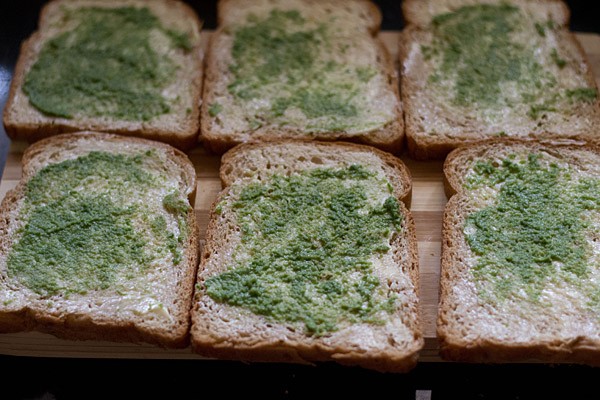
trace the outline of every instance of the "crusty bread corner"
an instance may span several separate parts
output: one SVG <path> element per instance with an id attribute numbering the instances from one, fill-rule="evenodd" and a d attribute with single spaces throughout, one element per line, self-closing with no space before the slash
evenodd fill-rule
<path id="1" fill-rule="evenodd" d="M 193 350 L 201 355 L 233 360 L 265 362 L 313 363 L 327 361 L 390 372 L 405 372 L 414 367 L 423 344 L 416 294 L 418 290 L 418 260 L 414 220 L 404 202 L 399 202 L 403 219 L 403 232 L 391 242 L 394 264 L 379 279 L 387 282 L 391 290 L 397 290 L 404 303 L 382 325 L 362 323 L 345 325 L 337 331 L 321 336 L 307 335 L 299 325 L 279 323 L 240 308 L 216 302 L 206 294 L 205 280 L 225 270 L 239 239 L 239 229 L 232 213 L 216 213 L 215 208 L 235 187 L 266 179 L 274 174 L 286 176 L 306 169 L 348 166 L 357 163 L 384 174 L 392 184 L 394 197 L 410 202 L 411 184 L 410 173 L 400 160 L 388 154 L 366 146 L 340 142 L 336 143 L 312 141 L 282 141 L 269 143 L 252 143 L 239 145 L 224 155 L 221 170 L 221 178 L 225 188 L 213 205 L 207 232 L 207 241 L 202 253 L 193 306 L 191 336 Z M 408 287 L 398 283 L 401 275 L 409 279 Z"/>
<path id="2" fill-rule="evenodd" d="M 523 294 L 515 294 L 515 298 L 495 305 L 480 298 L 471 271 L 476 258 L 466 241 L 463 231 L 467 215 L 480 209 L 482 203 L 493 201 L 489 192 L 483 196 L 476 195 L 463 186 L 477 161 L 486 160 L 499 163 L 509 155 L 534 153 L 541 154 L 551 162 L 572 167 L 573 174 L 600 177 L 600 147 L 591 143 L 572 141 L 539 141 L 511 139 L 497 139 L 470 144 L 454 150 L 447 157 L 444 166 L 446 192 L 450 198 L 445 209 L 443 223 L 440 295 L 437 324 L 437 333 L 442 358 L 453 361 L 483 363 L 528 362 L 559 363 L 577 363 L 600 366 L 600 322 L 596 316 L 577 308 L 577 285 L 566 282 L 550 287 L 543 303 L 538 304 L 520 299 Z M 591 256 L 590 267 L 593 271 L 589 278 L 597 282 L 597 256 Z M 597 240 L 598 231 L 590 232 L 588 240 Z"/>
<path id="3" fill-rule="evenodd" d="M 9 276 L 7 272 L 7 257 L 15 241 L 15 232 L 26 189 L 26 184 L 39 170 L 54 163 L 72 159 L 87 154 L 91 151 L 103 151 L 126 155 L 151 150 L 157 151 L 166 168 L 158 173 L 170 173 L 176 187 L 193 202 L 196 190 L 196 174 L 193 165 L 185 154 L 169 145 L 140 138 L 127 137 L 120 135 L 86 131 L 58 135 L 38 141 L 27 148 L 23 156 L 23 175 L 17 186 L 7 192 L 0 206 L 0 291 L 5 300 L 0 303 L 0 332 L 39 331 L 70 340 L 92 340 L 121 342 L 148 343 L 167 348 L 183 348 L 189 345 L 190 309 L 199 251 L 199 236 L 195 214 L 191 206 L 186 217 L 188 235 L 182 246 L 184 253 L 181 261 L 178 265 L 166 264 L 133 278 L 139 285 L 152 290 L 166 313 L 156 313 L 145 311 L 145 295 L 134 292 L 124 294 L 110 289 L 65 295 L 59 294 L 46 296 L 37 294 Z"/>
<path id="4" fill-rule="evenodd" d="M 401 80 L 401 93 L 404 110 L 405 131 L 408 151 L 411 157 L 419 160 L 442 159 L 453 149 L 463 145 L 497 137 L 502 137 L 547 140 L 575 140 L 598 141 L 597 127 L 600 120 L 600 95 L 593 101 L 577 103 L 576 107 L 565 101 L 559 102 L 556 110 L 547 113 L 541 118 L 533 119 L 528 116 L 527 107 L 517 101 L 510 107 L 506 107 L 494 117 L 485 116 L 487 109 L 477 110 L 478 106 L 466 107 L 452 105 L 446 95 L 430 87 L 430 78 L 436 67 L 426 60 L 423 49 L 431 44 L 433 36 L 429 28 L 433 16 L 454 11 L 463 6 L 477 4 L 506 4 L 515 5 L 525 10 L 533 21 L 545 22 L 551 19 L 557 28 L 541 40 L 535 31 L 531 33 L 530 39 L 540 41 L 538 61 L 551 71 L 558 83 L 558 87 L 567 90 L 577 86 L 584 86 L 599 91 L 586 54 L 574 34 L 569 31 L 569 9 L 562 0 L 517 0 L 506 2 L 495 0 L 447 0 L 438 2 L 410 0 L 403 3 L 403 13 L 408 25 L 402 32 L 399 44 L 399 56 Z M 555 68 L 553 57 L 560 58 L 566 67 Z"/>
<path id="5" fill-rule="evenodd" d="M 155 140 L 168 143 L 184 151 L 197 145 L 200 124 L 199 119 L 201 100 L 204 56 L 201 46 L 200 34 L 202 23 L 192 8 L 180 0 L 162 0 L 156 1 L 134 0 L 54 0 L 44 5 L 40 14 L 37 31 L 22 43 L 3 116 L 3 123 L 8 136 L 15 140 L 32 142 L 61 133 L 86 130 L 108 132 Z M 164 92 L 177 93 L 181 100 L 170 112 L 156 117 L 149 121 L 136 121 L 120 120 L 110 117 L 88 117 L 66 118 L 49 116 L 32 106 L 22 88 L 27 73 L 35 62 L 44 44 L 48 40 L 64 31 L 64 24 L 60 22 L 65 10 L 79 8 L 88 6 L 113 8 L 126 6 L 147 7 L 156 15 L 165 26 L 185 32 L 189 37 L 192 48 L 185 54 L 178 49 L 176 56 L 179 64 L 176 77 Z"/>
<path id="6" fill-rule="evenodd" d="M 398 74 L 391 56 L 383 43 L 378 37 L 382 16 L 377 6 L 369 0 L 352 0 L 348 1 L 332 0 L 323 1 L 309 0 L 280 1 L 272 2 L 261 0 L 246 1 L 234 0 L 219 0 L 218 5 L 218 15 L 219 27 L 210 39 L 206 59 L 203 93 L 203 105 L 201 109 L 201 131 L 200 140 L 205 147 L 216 153 L 221 154 L 238 144 L 255 141 L 266 141 L 292 139 L 302 140 L 307 138 L 324 141 L 348 141 L 370 145 L 392 153 L 400 153 L 404 145 L 404 123 L 400 98 Z M 373 129 L 351 132 L 345 130 L 327 131 L 308 129 L 300 125 L 290 124 L 282 125 L 267 121 L 258 128 L 245 127 L 246 123 L 237 115 L 227 116 L 227 126 L 223 126 L 223 121 L 209 113 L 210 105 L 218 98 L 227 98 L 231 99 L 232 95 L 227 91 L 227 84 L 231 82 L 232 76 L 229 66 L 231 61 L 232 29 L 244 22 L 251 13 L 264 14 L 265 9 L 298 10 L 308 10 L 311 14 L 306 18 L 311 19 L 316 15 L 322 19 L 328 15 L 337 15 L 336 21 L 360 21 L 352 28 L 355 42 L 365 41 L 377 56 L 368 63 L 381 73 L 386 92 L 372 101 L 380 101 L 383 96 L 391 95 L 394 100 L 393 112 L 394 117 L 384 125 Z M 357 52 L 355 58 L 368 56 Z M 351 64 L 351 59 L 343 62 Z M 270 102 L 268 98 L 260 101 Z"/>

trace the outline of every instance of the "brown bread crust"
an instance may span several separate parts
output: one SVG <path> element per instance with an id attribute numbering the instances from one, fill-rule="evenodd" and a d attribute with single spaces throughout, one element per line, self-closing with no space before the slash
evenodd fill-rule
<path id="1" fill-rule="evenodd" d="M 134 320 L 95 312 L 93 305 L 93 292 L 75 301 L 90 301 L 89 312 L 72 312 L 67 309 L 45 307 L 39 295 L 29 295 L 29 301 L 8 309 L 0 304 L 0 332 L 7 333 L 33 330 L 52 334 L 60 338 L 74 340 L 104 340 L 120 342 L 145 342 L 168 348 L 183 348 L 189 344 L 190 310 L 199 251 L 199 234 L 194 210 L 191 207 L 187 214 L 187 221 L 189 232 L 184 248 L 186 253 L 180 264 L 173 267 L 172 275 L 167 278 L 176 280 L 176 293 L 172 293 L 172 323 L 168 326 L 146 323 L 143 315 Z M 15 213 L 19 210 L 18 204 L 25 195 L 26 184 L 44 164 L 38 163 L 38 158 L 42 157 L 47 161 L 52 159 L 48 152 L 69 152 L 78 150 L 77 141 L 84 137 L 96 142 L 117 144 L 125 148 L 133 144 L 161 151 L 180 168 L 179 176 L 172 178 L 181 180 L 193 204 L 196 187 L 196 175 L 193 165 L 184 153 L 166 144 L 139 138 L 132 138 L 119 135 L 94 132 L 78 132 L 58 135 L 37 142 L 27 148 L 23 156 L 23 175 L 18 185 L 7 193 L 0 206 L 0 254 L 7 255 L 14 243 L 12 238 L 6 236 Z M 7 285 L 11 286 L 10 280 L 5 271 L 0 271 L 0 278 Z M 62 296 L 58 295 L 57 299 L 62 301 Z"/>
<path id="2" fill-rule="evenodd" d="M 44 114 L 31 105 L 22 89 L 27 72 L 35 62 L 43 44 L 48 39 L 46 30 L 51 28 L 51 21 L 55 14 L 61 13 L 63 4 L 86 4 L 86 0 L 53 0 L 44 6 L 40 14 L 38 30 L 21 44 L 20 52 L 11 83 L 8 97 L 3 116 L 3 124 L 8 135 L 12 140 L 26 141 L 32 143 L 41 139 L 63 133 L 89 130 L 106 132 L 155 140 L 167 143 L 185 151 L 197 145 L 200 125 L 199 119 L 202 89 L 203 55 L 199 38 L 201 23 L 193 8 L 178 0 L 160 0 L 166 8 L 185 17 L 187 23 L 195 26 L 195 35 L 186 62 L 194 72 L 186 78 L 185 89 L 190 91 L 192 100 L 189 105 L 189 112 L 183 120 L 173 114 L 168 122 L 142 121 L 129 121 L 100 117 L 70 118 L 54 117 Z M 123 2 L 113 1 L 114 6 L 125 6 L 129 4 L 144 5 L 143 1 L 133 0 Z M 153 3 L 146 3 L 149 7 Z"/>
<path id="3" fill-rule="evenodd" d="M 404 202 L 410 202 L 411 184 L 410 173 L 401 161 L 391 155 L 363 145 L 312 141 L 291 141 L 284 140 L 268 143 L 250 143 L 237 146 L 224 155 L 221 170 L 221 178 L 225 188 L 213 205 L 207 231 L 207 240 L 202 252 L 192 315 L 192 349 L 201 355 L 234 360 L 273 362 L 308 363 L 330 361 L 383 371 L 404 372 L 414 367 L 423 341 L 416 301 L 416 297 L 390 317 L 406 324 L 411 337 L 396 338 L 379 325 L 358 324 L 321 337 L 307 335 L 292 325 L 274 322 L 242 310 L 212 301 L 205 292 L 205 280 L 225 268 L 221 255 L 230 251 L 226 244 L 230 241 L 229 233 L 238 229 L 230 219 L 219 217 L 215 210 L 220 201 L 230 193 L 233 184 L 251 180 L 253 176 L 267 177 L 272 174 L 286 174 L 310 167 L 346 165 L 357 159 L 357 154 L 375 156 L 380 162 L 374 169 L 383 169 L 393 187 L 393 193 L 400 201 L 400 211 L 403 216 L 403 233 L 394 238 L 391 245 L 395 263 L 414 285 L 415 294 L 418 290 L 418 258 L 415 225 L 410 212 Z"/>
<path id="4" fill-rule="evenodd" d="M 290 139 L 302 140 L 306 138 L 323 141 L 336 141 L 340 140 L 370 145 L 392 153 L 398 153 L 402 150 L 404 141 L 404 124 L 401 107 L 398 76 L 392 59 L 383 42 L 376 37 L 379 32 L 381 20 L 381 13 L 375 4 L 367 0 L 354 0 L 350 1 L 328 0 L 331 6 L 350 7 L 355 3 L 361 7 L 366 7 L 367 12 L 368 28 L 372 36 L 373 45 L 377 48 L 379 56 L 378 60 L 388 83 L 388 88 L 392 90 L 397 100 L 394 120 L 381 128 L 356 134 L 351 134 L 347 132 L 309 132 L 304 129 L 291 126 L 282 127 L 272 124 L 267 124 L 257 129 L 250 131 L 234 130 L 236 131 L 220 132 L 214 128 L 215 118 L 209 114 L 209 106 L 216 94 L 216 84 L 227 73 L 226 68 L 220 60 L 222 50 L 218 44 L 222 37 L 231 34 L 229 26 L 225 26 L 227 14 L 234 11 L 237 0 L 220 0 L 218 4 L 218 13 L 219 27 L 211 37 L 207 51 L 205 77 L 203 88 L 203 107 L 201 107 L 201 141 L 206 148 L 221 155 L 236 145 L 242 143 L 257 141 L 268 141 Z M 303 0 L 308 5 L 322 2 L 314 0 Z"/>
<path id="5" fill-rule="evenodd" d="M 456 289 L 458 285 L 468 284 L 473 279 L 469 272 L 472 267 L 469 261 L 472 255 L 463 233 L 465 221 L 469 214 L 477 209 L 464 185 L 468 172 L 478 160 L 500 159 L 514 152 L 544 152 L 583 170 L 591 170 L 600 175 L 600 147 L 586 142 L 566 141 L 541 141 L 510 139 L 495 139 L 467 145 L 452 151 L 444 162 L 445 190 L 449 199 L 444 214 L 442 237 L 442 252 L 440 286 L 440 301 L 438 309 L 437 334 L 440 345 L 440 355 L 447 360 L 463 362 L 490 363 L 518 362 L 579 363 L 600 367 L 600 338 L 589 336 L 583 332 L 567 338 L 560 329 L 563 322 L 560 315 L 551 315 L 558 311 L 550 309 L 543 310 L 529 320 L 519 315 L 503 314 L 503 309 L 482 301 L 474 301 L 465 297 L 462 301 Z M 555 332 L 554 336 L 546 334 L 542 337 L 525 340 L 514 335 L 507 337 L 497 336 L 488 332 L 478 332 L 473 320 L 485 318 L 502 318 L 503 323 L 528 326 L 532 332 L 540 330 L 541 321 L 555 321 L 545 326 L 544 333 Z M 469 300 L 468 315 L 456 309 Z M 522 309 L 527 309 L 527 303 L 522 303 Z"/>

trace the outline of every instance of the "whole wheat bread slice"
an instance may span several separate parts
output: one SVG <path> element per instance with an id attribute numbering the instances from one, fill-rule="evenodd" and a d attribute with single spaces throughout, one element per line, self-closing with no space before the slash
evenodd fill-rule
<path id="1" fill-rule="evenodd" d="M 26 149 L 23 158 L 23 175 L 17 186 L 6 194 L 0 209 L 0 332 L 41 331 L 63 338 L 153 343 L 165 347 L 185 347 L 188 342 L 190 308 L 198 256 L 198 236 L 195 215 L 188 199 L 193 200 L 196 185 L 195 170 L 187 156 L 169 145 L 144 139 L 94 132 L 78 132 L 59 135 L 39 141 Z"/>
<path id="2" fill-rule="evenodd" d="M 309 141 L 279 141 L 272 143 L 241 144 L 224 155 L 220 175 L 225 188 L 213 205 L 198 275 L 193 307 L 191 336 L 193 350 L 206 356 L 237 360 L 302 363 L 330 361 L 384 371 L 406 371 L 414 366 L 423 342 L 417 306 L 418 276 L 418 261 L 414 222 L 407 208 L 410 201 L 411 181 L 409 172 L 399 159 L 370 147 L 356 144 Z M 335 328 L 318 331 L 309 329 L 309 321 L 317 314 L 307 311 L 294 321 L 278 319 L 272 315 L 254 311 L 248 305 L 232 305 L 231 301 L 216 299 L 209 291 L 209 284 L 228 274 L 240 273 L 246 267 L 238 262 L 252 256 L 240 244 L 268 234 L 267 229 L 248 230 L 237 213 L 240 196 L 250 188 L 273 183 L 280 179 L 292 179 L 318 171 L 342 171 L 346 168 L 363 168 L 383 180 L 368 191 L 376 206 L 388 196 L 396 197 L 402 226 L 387 239 L 382 239 L 386 250 L 378 256 L 373 254 L 368 259 L 377 282 L 373 297 L 378 305 L 395 298 L 393 309 L 379 312 L 375 321 L 357 320 L 344 316 L 335 322 Z M 323 296 L 315 287 L 327 281 L 327 264 L 341 243 L 324 241 L 314 249 L 325 252 L 324 258 L 314 266 L 323 276 L 312 287 L 307 283 L 305 298 Z M 283 235 L 280 245 L 265 249 L 258 257 L 265 256 L 276 247 L 285 253 L 286 246 L 300 246 L 302 235 L 292 232 L 303 227 L 298 222 L 302 212 L 290 212 L 282 218 L 289 221 L 290 236 Z M 266 273 L 249 288 L 258 291 L 273 276 Z M 287 272 L 297 277 L 307 271 L 308 267 L 295 268 L 291 263 Z M 335 278 L 342 281 L 360 273 L 352 269 Z M 274 296 L 274 301 L 285 303 L 288 295 Z M 318 231 L 309 235 L 316 241 L 321 240 Z M 275 256 L 273 263 L 284 262 L 284 257 Z M 304 204 L 316 193 L 311 194 L 299 201 Z M 329 229 L 327 223 L 318 230 L 324 232 Z M 334 308 L 338 305 L 333 301 L 326 308 Z M 329 193 L 315 194 L 326 199 Z M 294 204 L 296 196 L 292 196 L 288 201 Z M 347 296 L 355 295 L 348 289 Z M 344 184 L 351 185 L 352 179 Z M 359 242 L 368 238 L 360 237 Z"/>
<path id="3" fill-rule="evenodd" d="M 584 52 L 574 35 L 569 30 L 569 10 L 563 1 L 491 0 L 464 0 L 422 1 L 410 0 L 403 3 L 403 14 L 408 24 L 401 36 L 399 52 L 401 68 L 401 90 L 405 114 L 407 145 L 411 156 L 418 159 L 442 158 L 454 148 L 469 142 L 503 136 L 518 138 L 597 140 L 597 126 L 600 120 L 600 100 L 592 70 Z"/>
<path id="4" fill-rule="evenodd" d="M 38 30 L 23 42 L 13 77 L 3 120 L 6 131 L 12 139 L 32 142 L 52 135 L 71 131 L 90 130 L 109 132 L 152 139 L 168 143 L 182 149 L 188 149 L 196 145 L 199 132 L 199 111 L 201 100 L 203 54 L 200 45 L 200 34 L 201 24 L 193 9 L 184 3 L 176 0 L 145 1 L 141 0 L 54 0 L 45 5 L 40 14 Z M 171 63 L 173 71 L 160 82 L 159 92 L 166 108 L 150 113 L 142 118 L 138 115 L 122 116 L 101 110 L 97 113 L 83 113 L 79 110 L 69 110 L 70 116 L 52 114 L 33 105 L 23 87 L 30 71 L 37 61 L 43 49 L 53 40 L 89 22 L 89 17 L 79 17 L 76 10 L 97 9 L 123 10 L 129 8 L 141 10 L 147 9 L 158 20 L 162 30 L 153 29 L 146 41 L 150 52 L 155 52 L 159 63 Z M 129 67 L 126 54 L 116 55 L 113 61 L 119 64 L 120 71 L 115 78 L 109 78 L 102 75 L 106 67 L 100 66 L 94 73 L 102 77 L 100 83 L 108 87 L 115 82 L 110 79 L 125 79 Z M 99 85 L 97 81 L 88 79 L 79 90 L 82 94 L 93 90 L 90 85 Z M 106 52 L 100 37 L 95 50 L 99 54 Z M 133 102 L 138 101 L 143 94 L 138 93 L 132 96 Z M 110 108 L 110 99 L 98 98 L 98 103 L 105 101 Z M 170 36 L 174 36 L 173 42 L 169 42 Z M 84 62 L 85 56 L 79 56 Z M 132 68 L 143 68 L 139 65 Z M 143 114 L 146 110 L 138 110 Z"/>
<path id="5" fill-rule="evenodd" d="M 598 242 L 600 235 L 600 207 L 596 198 L 590 197 L 590 193 L 597 193 L 600 183 L 600 148 L 580 143 L 541 142 L 498 139 L 462 147 L 451 152 L 444 165 L 447 195 L 451 196 L 444 213 L 440 300 L 437 330 L 442 358 L 463 362 L 506 362 L 539 361 L 547 363 L 566 362 L 600 365 L 600 311 L 597 294 L 600 289 L 600 276 Z"/>
<path id="6" fill-rule="evenodd" d="M 384 45 L 376 36 L 380 28 L 381 14 L 372 2 L 361 0 L 342 1 L 336 0 L 319 1 L 311 0 L 276 1 L 256 0 L 221 0 L 218 4 L 219 27 L 211 39 L 207 56 L 206 73 L 201 114 L 201 137 L 204 145 L 220 154 L 238 143 L 288 138 L 302 139 L 339 140 L 362 142 L 390 151 L 400 151 L 404 134 L 396 70 Z"/>

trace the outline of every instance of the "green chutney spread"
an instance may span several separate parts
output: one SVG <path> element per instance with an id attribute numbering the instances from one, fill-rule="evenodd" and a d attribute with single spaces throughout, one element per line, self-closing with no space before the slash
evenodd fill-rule
<path id="1" fill-rule="evenodd" d="M 498 110 L 525 103 L 529 119 L 539 120 L 548 112 L 571 112 L 573 104 L 596 101 L 597 91 L 594 87 L 578 86 L 568 87 L 574 83 L 559 83 L 558 73 L 551 69 L 552 64 L 562 70 L 569 66 L 568 61 L 560 57 L 555 47 L 549 51 L 547 64 L 539 62 L 545 57 L 537 53 L 545 50 L 547 46 L 542 44 L 549 32 L 558 29 L 551 21 L 543 23 L 533 23 L 524 15 L 524 11 L 513 5 L 500 3 L 464 6 L 453 12 L 437 15 L 433 20 L 431 26 L 433 38 L 430 44 L 420 47 L 426 60 L 433 60 L 438 67 L 429 77 L 429 84 L 446 94 L 456 107 L 474 107 L 479 110 Z"/>
<path id="2" fill-rule="evenodd" d="M 90 7 L 76 10 L 65 10 L 65 23 L 74 24 L 73 28 L 57 35 L 45 43 L 37 59 L 26 75 L 23 90 L 34 107 L 48 115 L 67 118 L 88 117 L 109 117 L 125 120 L 148 120 L 170 111 L 169 101 L 161 93 L 171 80 L 177 67 L 172 60 L 153 47 L 154 35 L 161 35 L 166 37 L 170 47 L 187 51 L 192 47 L 186 34 L 164 28 L 156 17 L 146 8 L 123 7 L 119 8 L 98 8 Z"/>
<path id="3" fill-rule="evenodd" d="M 389 251 L 391 238 L 401 230 L 402 219 L 397 202 L 386 179 L 379 178 L 361 165 L 354 165 L 340 169 L 316 169 L 289 176 L 275 175 L 267 181 L 246 185 L 236 197 L 223 199 L 220 206 L 221 212 L 233 212 L 241 229 L 241 243 L 234 254 L 250 256 L 234 256 L 234 265 L 227 271 L 206 279 L 206 293 L 216 301 L 244 308 L 277 321 L 303 325 L 308 334 L 323 335 L 338 329 L 341 324 L 357 322 L 380 323 L 382 314 L 392 312 L 398 307 L 394 295 L 387 292 L 373 270 L 373 258 L 381 257 Z M 373 192 L 379 193 L 380 198 L 373 201 Z"/>
<path id="4" fill-rule="evenodd" d="M 23 203 L 18 216 L 25 223 L 16 231 L 15 242 L 7 257 L 7 274 L 41 296 L 81 294 L 91 291 L 108 289 L 117 284 L 125 284 L 158 259 L 170 255 L 174 264 L 178 264 L 182 256 L 182 243 L 187 236 L 186 217 L 189 207 L 181 194 L 171 193 L 163 197 L 161 210 L 149 210 L 142 205 L 149 190 L 162 187 L 167 179 L 158 174 L 149 172 L 159 159 L 155 152 L 149 151 L 133 155 L 113 154 L 94 150 L 88 154 L 46 166 L 37 172 L 26 184 Z M 172 215 L 177 219 L 178 229 L 168 228 L 165 216 Z"/>
<path id="5" fill-rule="evenodd" d="M 486 187 L 498 187 L 498 192 L 492 204 L 468 215 L 464 229 L 467 242 L 477 259 L 472 271 L 475 279 L 487 288 L 482 294 L 486 298 L 498 300 L 504 299 L 522 292 L 527 300 L 536 301 L 548 283 L 565 281 L 582 286 L 589 295 L 590 302 L 598 304 L 600 289 L 584 283 L 589 270 L 588 264 L 592 250 L 586 239 L 593 222 L 592 214 L 600 211 L 600 179 L 575 175 L 569 168 L 546 161 L 541 153 L 533 153 L 522 159 L 513 155 L 498 163 L 481 161 L 476 164 L 473 175 L 468 178 L 467 187 L 468 191 L 476 191 Z"/>

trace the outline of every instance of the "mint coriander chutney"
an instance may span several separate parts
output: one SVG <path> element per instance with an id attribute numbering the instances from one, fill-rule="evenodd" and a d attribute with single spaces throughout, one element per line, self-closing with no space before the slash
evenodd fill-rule
<path id="1" fill-rule="evenodd" d="M 100 151 L 92 151 L 78 157 L 51 164 L 37 171 L 26 184 L 18 218 L 24 222 L 14 235 L 14 243 L 7 257 L 7 272 L 9 276 L 41 296 L 66 296 L 113 288 L 114 284 L 124 283 L 158 259 L 170 256 L 176 266 L 182 260 L 182 246 L 188 235 L 186 215 L 189 208 L 181 194 L 174 192 L 165 195 L 154 214 L 140 204 L 150 191 L 161 192 L 166 179 L 150 167 L 161 160 L 154 150 L 131 155 L 117 154 Z M 177 225 L 177 229 L 167 226 L 169 216 Z"/>
<path id="2" fill-rule="evenodd" d="M 452 12 L 441 14 L 434 17 L 431 24 L 432 42 L 420 47 L 424 57 L 435 66 L 428 78 L 429 84 L 445 95 L 454 106 L 475 109 L 489 116 L 497 112 L 501 116 L 503 109 L 524 105 L 525 114 L 532 120 L 541 121 L 547 113 L 572 112 L 575 103 L 592 102 L 597 98 L 596 88 L 583 86 L 585 82 L 571 82 L 561 75 L 573 74 L 573 62 L 559 54 L 558 48 L 547 45 L 547 39 L 558 28 L 550 21 L 544 23 L 531 21 L 532 17 L 517 6 L 501 2 L 497 4 L 482 4 L 463 6 Z"/>
<path id="3" fill-rule="evenodd" d="M 382 87 L 381 72 L 378 68 L 379 61 L 365 59 L 368 55 L 351 58 L 343 53 L 360 46 L 362 32 L 355 35 L 340 30 L 340 21 L 334 17 L 327 19 L 306 17 L 297 10 L 281 10 L 275 9 L 264 15 L 251 14 L 244 23 L 231 28 L 232 41 L 230 62 L 228 67 L 231 74 L 227 88 L 235 104 L 245 116 L 251 129 L 257 129 L 264 125 L 297 126 L 308 132 L 362 131 L 379 128 L 388 123 L 393 116 L 389 105 L 377 105 L 378 109 L 374 111 L 369 98 L 369 92 Z M 212 103 L 209 107 L 210 116 L 215 116 L 223 110 L 218 104 Z"/>
<path id="4" fill-rule="evenodd" d="M 8 273 L 17 278 L 26 286 L 38 294 L 47 295 L 82 293 L 92 290 L 107 289 L 117 277 L 120 268 L 131 268 L 132 264 L 141 264 L 144 259 L 144 241 L 136 234 L 131 222 L 132 210 L 115 206 L 105 197 L 96 197 L 77 196 L 72 200 L 62 199 L 35 209 L 32 213 L 20 239 L 13 248 L 8 258 Z"/>
<path id="5" fill-rule="evenodd" d="M 514 157 L 508 157 L 499 166 L 488 162 L 480 162 L 476 165 L 475 172 L 468 180 L 468 190 L 475 190 L 482 187 L 499 185 L 499 192 L 494 204 L 472 213 L 466 219 L 465 232 L 466 240 L 472 251 L 479 258 L 473 269 L 474 277 L 488 288 L 485 294 L 488 298 L 503 299 L 523 291 L 531 301 L 536 301 L 546 284 L 562 280 L 576 282 L 588 275 L 587 265 L 591 250 L 586 241 L 586 231 L 591 228 L 590 219 L 585 217 L 586 213 L 600 211 L 600 179 L 588 177 L 574 178 L 570 171 L 553 163 L 543 162 L 543 155 L 531 153 L 525 160 L 518 160 Z M 600 290 L 587 288 L 593 292 Z"/>
<path id="6" fill-rule="evenodd" d="M 34 107 L 48 115 L 67 118 L 86 117 L 111 117 L 127 120 L 148 120 L 170 111 L 169 101 L 162 95 L 163 89 L 172 79 L 176 66 L 171 59 L 160 54 L 152 45 L 152 33 L 159 32 L 165 36 L 171 47 L 188 51 L 191 47 L 187 35 L 164 28 L 156 17 L 146 8 L 123 7 L 119 8 L 99 8 L 90 7 L 65 12 L 67 21 L 74 24 L 74 28 L 49 39 L 44 45 L 37 59 L 26 75 L 23 89 Z"/>
<path id="7" fill-rule="evenodd" d="M 395 297 L 384 291 L 373 271 L 372 258 L 381 256 L 390 250 L 389 243 L 392 236 L 401 230 L 402 218 L 397 200 L 392 194 L 388 182 L 377 177 L 359 164 L 340 169 L 317 169 L 289 176 L 273 176 L 270 180 L 245 186 L 235 197 L 221 201 L 221 213 L 226 202 L 241 228 L 241 243 L 236 252 L 250 255 L 249 259 L 237 260 L 229 270 L 206 280 L 207 294 L 216 301 L 245 308 L 252 312 L 281 322 L 302 324 L 308 334 L 321 335 L 337 330 L 340 324 L 358 322 L 378 323 L 377 313 L 391 312 L 397 308 Z M 374 201 L 368 197 L 373 189 L 383 194 L 382 200 Z"/>

